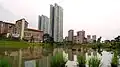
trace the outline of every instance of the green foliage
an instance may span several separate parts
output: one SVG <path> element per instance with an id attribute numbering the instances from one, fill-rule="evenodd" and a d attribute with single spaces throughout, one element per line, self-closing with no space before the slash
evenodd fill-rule
<path id="1" fill-rule="evenodd" d="M 119 63 L 118 59 L 117 55 L 118 57 L 118 52 L 116 51 L 114 51 L 114 55 L 113 53 L 111 64 L 117 65 Z"/>
<path id="2" fill-rule="evenodd" d="M 65 61 L 62 53 L 57 53 L 56 55 L 51 58 L 51 67 L 65 67 L 65 65 L 66 61 Z"/>
<path id="3" fill-rule="evenodd" d="M 101 59 L 100 59 L 96 56 L 91 57 L 88 61 L 88 63 L 89 67 L 101 67 Z"/>
<path id="4" fill-rule="evenodd" d="M 80 65 L 85 65 L 86 61 L 85 56 L 83 55 L 79 55 L 77 56 L 77 60 L 79 64 Z"/>
<path id="5" fill-rule="evenodd" d="M 4 58 L 0 58 L 0 67 L 12 67 L 10 63 L 9 64 L 8 60 Z"/>

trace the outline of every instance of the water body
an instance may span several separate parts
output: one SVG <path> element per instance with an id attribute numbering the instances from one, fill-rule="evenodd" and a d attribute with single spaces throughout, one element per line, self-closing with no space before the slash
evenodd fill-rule
<path id="1" fill-rule="evenodd" d="M 23 60 L 21 61 L 23 66 L 22 67 L 50 67 L 50 59 L 51 59 L 52 55 L 55 55 L 56 53 L 63 53 L 63 56 L 65 57 L 65 59 L 67 62 L 66 64 L 67 67 L 77 67 L 78 63 L 77 63 L 77 56 L 78 54 L 81 54 L 85 56 L 87 61 L 89 59 L 89 57 L 96 55 L 99 56 L 99 58 L 101 58 L 102 67 L 110 67 L 110 63 L 112 58 L 112 52 L 111 51 L 108 52 L 109 51 L 103 50 L 103 49 L 102 50 L 100 49 L 100 50 L 97 50 L 98 49 L 94 50 L 90 48 L 81 48 L 79 50 L 75 50 L 75 49 L 54 48 L 53 50 L 50 51 L 50 50 L 47 49 L 40 49 L 40 48 L 37 48 L 40 49 L 40 51 L 36 49 L 34 50 L 34 49 L 32 50 L 33 52 L 31 52 L 32 53 L 35 54 L 35 57 L 36 55 L 40 54 L 41 56 L 39 56 L 40 58 L 38 58 L 36 59 L 36 58 L 35 59 L 33 58 L 31 60 L 25 60 L 24 61 Z M 9 52 L 9 56 L 8 57 L 11 57 L 11 56 L 18 56 L 16 57 L 14 62 L 16 62 L 16 60 L 19 61 L 19 59 L 18 59 L 19 58 L 19 50 L 16 50 L 16 51 L 11 51 L 11 52 Z M 8 55 L 7 53 L 8 53 L 7 51 L 4 51 L 2 54 L 4 53 L 5 55 Z M 38 53 L 39 54 L 35 53 L 36 52 L 39 51 L 39 52 L 41 51 L 41 53 Z M 18 64 L 19 65 L 19 62 L 18 63 L 14 63 L 14 64 Z M 88 67 L 88 65 L 86 64 L 86 67 Z M 26 53 L 22 51 L 22 53 Z M 29 55 L 32 55 L 32 54 L 29 54 Z M 37 51 L 35 51 L 35 50 L 37 50 Z M 26 54 L 25 56 L 27 56 Z M 14 65 L 13 67 L 15 67 Z M 28 51 L 29 52 L 29 50 Z M 27 53 L 27 52 L 26 52 Z M 22 55 L 23 55 L 23 54 Z M 34 56 L 34 55 L 33 55 Z M 18 57 L 18 58 L 17 58 Z M 13 61 L 12 61 L 13 62 Z"/>

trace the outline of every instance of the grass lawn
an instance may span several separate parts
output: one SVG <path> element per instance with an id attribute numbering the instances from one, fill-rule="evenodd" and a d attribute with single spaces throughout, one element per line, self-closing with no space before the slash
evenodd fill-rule
<path id="1" fill-rule="evenodd" d="M 25 48 L 29 46 L 29 43 L 28 42 L 20 41 L 12 41 L 0 40 L 0 48 Z"/>

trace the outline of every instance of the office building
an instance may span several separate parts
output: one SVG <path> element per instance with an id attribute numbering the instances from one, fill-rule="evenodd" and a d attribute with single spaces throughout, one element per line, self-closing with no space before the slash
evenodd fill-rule
<path id="1" fill-rule="evenodd" d="M 53 6 L 54 5 L 50 5 L 50 28 L 51 26 L 50 30 L 50 34 L 54 39 L 55 42 L 62 42 L 63 40 L 63 8 L 59 6 L 56 4 Z"/>
<path id="2" fill-rule="evenodd" d="M 44 32 L 44 35 L 45 33 L 50 34 L 50 25 L 49 18 L 46 16 L 42 15 L 38 17 L 38 29 Z"/>
<path id="3" fill-rule="evenodd" d="M 73 42 L 74 32 L 74 30 L 69 30 L 68 33 L 68 41 L 69 41 Z"/>

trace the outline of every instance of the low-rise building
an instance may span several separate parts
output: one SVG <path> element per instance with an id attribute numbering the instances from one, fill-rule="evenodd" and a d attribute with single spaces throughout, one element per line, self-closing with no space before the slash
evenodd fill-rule
<path id="1" fill-rule="evenodd" d="M 17 20 L 15 24 L 6 22 L 0 21 L 0 34 L 9 34 L 10 36 L 10 33 L 13 37 L 17 37 L 21 39 L 21 40 L 26 39 L 24 40 L 30 41 L 32 38 L 34 41 L 35 42 L 39 42 L 43 41 L 43 31 L 38 30 L 34 29 L 32 29 L 28 28 L 28 22 L 23 18 L 24 19 Z"/>
<path id="2" fill-rule="evenodd" d="M 0 21 L 0 35 L 10 33 L 14 33 L 15 24 L 6 22 Z"/>
<path id="3" fill-rule="evenodd" d="M 37 42 L 41 42 L 43 39 L 43 31 L 38 30 L 34 29 L 26 28 L 28 29 L 25 29 L 24 33 L 24 37 L 23 38 L 29 41 L 30 41 L 32 36 L 33 36 L 34 41 Z"/>

